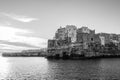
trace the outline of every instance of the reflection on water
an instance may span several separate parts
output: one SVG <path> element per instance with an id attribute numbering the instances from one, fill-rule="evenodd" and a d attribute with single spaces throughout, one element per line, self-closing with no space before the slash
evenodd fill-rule
<path id="1" fill-rule="evenodd" d="M 6 58 L 0 57 L 0 79 L 4 79 L 23 80 L 57 80 L 77 80 L 84 79 L 82 80 L 91 79 L 107 80 L 116 79 L 120 79 L 120 60 L 119 58 L 115 59 L 116 58 L 110 59 L 102 59 L 84 60 L 48 60 L 44 58 L 38 57 L 4 57 Z"/>
<path id="2" fill-rule="evenodd" d="M 9 64 L 7 60 L 9 59 L 5 58 L 4 58 L 0 56 L 0 78 L 3 79 L 8 75 L 9 69 Z"/>

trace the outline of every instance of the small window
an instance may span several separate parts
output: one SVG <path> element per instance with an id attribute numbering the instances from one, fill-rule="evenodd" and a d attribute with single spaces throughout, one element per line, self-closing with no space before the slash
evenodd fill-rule
<path id="1" fill-rule="evenodd" d="M 91 38 L 91 41 L 93 41 L 93 38 Z"/>

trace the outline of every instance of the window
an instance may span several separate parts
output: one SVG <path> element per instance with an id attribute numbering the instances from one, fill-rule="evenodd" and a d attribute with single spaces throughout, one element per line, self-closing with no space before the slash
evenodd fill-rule
<path id="1" fill-rule="evenodd" d="M 91 38 L 91 41 L 93 41 L 93 38 Z"/>

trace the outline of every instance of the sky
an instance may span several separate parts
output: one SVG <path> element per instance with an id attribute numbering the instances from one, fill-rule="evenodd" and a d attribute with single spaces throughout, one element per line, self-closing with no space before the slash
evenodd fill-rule
<path id="1" fill-rule="evenodd" d="M 79 28 L 83 26 L 86 26 L 90 28 L 91 29 L 95 29 L 97 34 L 98 33 L 100 32 L 113 33 L 120 34 L 120 0 L 0 0 L 0 51 L 13 51 L 27 49 L 35 49 L 46 48 L 47 46 L 47 40 L 53 38 L 57 29 L 61 26 L 64 27 L 67 25 L 74 25 L 78 27 Z"/>

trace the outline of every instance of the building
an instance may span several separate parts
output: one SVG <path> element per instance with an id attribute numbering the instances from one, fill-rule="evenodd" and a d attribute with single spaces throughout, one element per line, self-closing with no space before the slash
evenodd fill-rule
<path id="1" fill-rule="evenodd" d="M 49 38 L 48 43 L 48 48 L 55 48 L 57 45 L 57 41 L 55 40 L 50 40 Z"/>
<path id="2" fill-rule="evenodd" d="M 55 54 L 62 56 L 63 54 L 70 55 L 77 54 L 81 55 L 81 54 L 85 56 L 95 56 L 102 55 L 98 53 L 109 53 L 110 51 L 117 52 L 117 50 L 120 50 L 120 35 L 115 34 L 101 33 L 97 33 L 96 35 L 95 30 L 92 30 L 87 27 L 82 27 L 77 29 L 77 27 L 73 25 L 67 25 L 67 26 L 63 28 L 61 27 L 56 31 L 55 35 L 55 39 L 49 40 L 48 41 L 48 53 L 51 53 L 48 55 L 57 55 Z M 110 46 L 113 45 L 115 46 Z"/>
<path id="3" fill-rule="evenodd" d="M 84 45 L 84 49 L 85 49 L 89 48 L 87 46 L 91 43 L 100 43 L 100 40 L 99 35 L 95 34 L 95 30 L 91 30 L 87 27 L 81 27 L 83 28 L 79 28 L 77 31 L 77 42 L 83 44 Z"/>
<path id="4" fill-rule="evenodd" d="M 113 40 L 119 41 L 119 35 L 115 34 L 110 34 L 110 39 Z"/>
<path id="5" fill-rule="evenodd" d="M 77 32 L 75 31 L 77 31 L 77 27 L 73 25 L 66 25 L 66 27 L 64 28 L 60 27 L 56 32 L 55 35 L 55 39 L 60 40 L 65 40 L 66 37 L 72 38 L 71 39 L 72 42 L 76 42 L 76 36 Z"/>
<path id="6" fill-rule="evenodd" d="M 91 30 L 87 27 L 83 26 L 77 30 L 77 32 L 82 33 L 95 34 L 95 30 Z"/>
<path id="7" fill-rule="evenodd" d="M 66 28 L 66 33 L 67 37 L 70 37 L 71 38 L 71 42 L 76 42 L 76 37 L 77 31 L 77 27 L 73 25 L 67 25 Z"/>
<path id="8" fill-rule="evenodd" d="M 64 40 L 66 36 L 66 29 L 61 27 L 56 31 L 55 35 L 55 39 L 60 40 Z"/>
<path id="9" fill-rule="evenodd" d="M 105 45 L 105 37 L 103 36 L 99 36 L 101 41 L 101 45 Z"/>
<path id="10" fill-rule="evenodd" d="M 71 38 L 67 37 L 66 36 L 64 40 L 60 39 L 53 40 L 55 39 L 51 40 L 49 38 L 48 43 L 48 48 L 58 48 L 64 46 L 69 46 L 67 45 L 71 44 Z"/>
<path id="11" fill-rule="evenodd" d="M 97 35 L 99 35 L 99 37 L 102 39 L 102 42 L 104 42 L 104 44 L 107 44 L 111 42 L 113 42 L 113 43 L 119 43 L 120 38 L 119 35 L 116 34 L 108 34 L 108 33 L 98 33 Z M 103 38 L 104 38 L 104 39 Z M 104 41 L 103 41 L 104 40 Z"/>
<path id="12" fill-rule="evenodd" d="M 107 44 L 111 42 L 110 39 L 110 34 L 106 33 L 100 33 L 96 34 L 101 38 L 102 37 L 104 37 L 104 44 Z"/>

